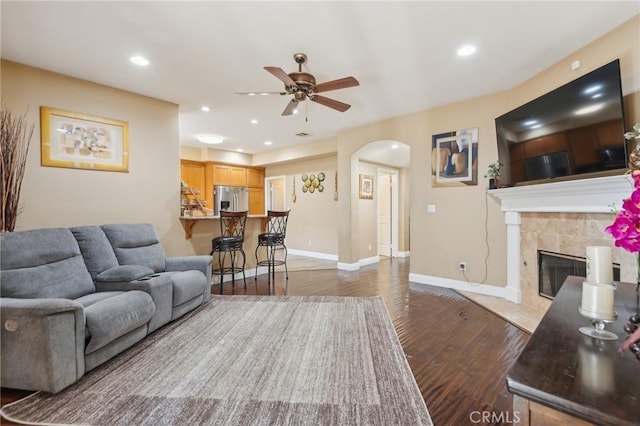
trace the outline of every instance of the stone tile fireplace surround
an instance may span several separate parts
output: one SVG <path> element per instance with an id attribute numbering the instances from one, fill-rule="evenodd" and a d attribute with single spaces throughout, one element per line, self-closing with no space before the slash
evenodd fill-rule
<path id="1" fill-rule="evenodd" d="M 613 208 L 619 208 L 623 199 L 628 198 L 633 188 L 631 178 L 626 175 L 604 177 L 542 184 L 492 190 L 490 194 L 500 201 L 501 208 L 505 213 L 505 223 L 507 227 L 507 277 L 506 298 L 516 303 L 521 303 L 525 306 L 546 311 L 551 301 L 538 295 L 538 277 L 537 250 L 543 250 L 576 256 L 585 257 L 587 245 L 609 246 L 614 247 L 614 239 L 604 232 L 604 228 L 613 222 L 615 214 Z M 619 248 L 613 248 L 612 261 L 621 265 L 621 280 L 635 282 L 636 278 L 636 265 L 634 256 Z"/>

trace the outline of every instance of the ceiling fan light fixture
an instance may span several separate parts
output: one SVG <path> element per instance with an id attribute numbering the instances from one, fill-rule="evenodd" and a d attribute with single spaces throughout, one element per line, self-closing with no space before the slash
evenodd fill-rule
<path id="1" fill-rule="evenodd" d="M 209 144 L 221 144 L 224 140 L 225 139 L 220 136 L 214 135 L 200 135 L 196 138 L 202 143 Z"/>

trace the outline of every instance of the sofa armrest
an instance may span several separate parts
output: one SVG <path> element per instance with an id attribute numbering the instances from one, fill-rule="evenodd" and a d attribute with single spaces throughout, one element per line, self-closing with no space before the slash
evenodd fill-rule
<path id="1" fill-rule="evenodd" d="M 194 255 L 190 256 L 184 256 L 166 257 L 166 271 L 170 272 L 177 271 L 199 270 L 205 275 L 207 285 L 205 286 L 203 303 L 209 301 L 211 296 L 212 274 L 212 265 L 213 257 L 209 255 Z"/>
<path id="2" fill-rule="evenodd" d="M 173 290 L 172 280 L 168 274 L 153 274 L 130 281 L 111 281 L 107 282 L 99 281 L 95 281 L 96 291 L 100 292 L 109 291 L 123 291 L 140 290 L 149 294 L 154 302 L 156 310 L 148 325 L 148 334 L 170 321 L 172 316 Z"/>
<path id="3" fill-rule="evenodd" d="M 184 256 L 166 257 L 166 271 L 179 271 L 198 270 L 206 274 L 211 275 L 212 256 L 206 255 L 195 255 L 191 256 Z"/>
<path id="4" fill-rule="evenodd" d="M 0 301 L 0 316 L 2 324 L 1 337 L 1 386 L 5 387 L 28 390 L 40 390 L 56 393 L 78 380 L 85 373 L 84 355 L 85 333 L 85 317 L 82 305 L 69 299 L 52 298 L 44 299 L 19 299 L 2 297 Z"/>

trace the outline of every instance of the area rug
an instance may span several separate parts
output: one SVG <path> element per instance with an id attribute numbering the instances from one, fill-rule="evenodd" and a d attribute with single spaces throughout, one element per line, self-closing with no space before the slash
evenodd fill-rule
<path id="1" fill-rule="evenodd" d="M 131 425 L 329 425 L 432 425 L 431 418 L 405 357 L 381 297 L 214 296 L 207 305 L 183 318 L 160 329 L 130 349 L 85 375 L 80 381 L 55 395 L 39 392 L 2 408 L 2 415 L 9 420 L 35 424 Z"/>

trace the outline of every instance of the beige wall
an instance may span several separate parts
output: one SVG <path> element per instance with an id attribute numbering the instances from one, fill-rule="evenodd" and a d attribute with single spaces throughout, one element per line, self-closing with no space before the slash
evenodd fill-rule
<path id="1" fill-rule="evenodd" d="M 183 238 L 184 231 L 179 220 L 178 106 L 173 104 L 2 60 L 1 67 L 2 103 L 19 114 L 29 107 L 28 121 L 36 124 L 29 152 L 21 197 L 22 211 L 18 218 L 16 231 L 43 227 L 86 225 L 121 222 L 149 222 L 155 225 L 168 255 L 189 252 L 190 248 Z M 127 121 L 129 125 L 129 173 L 110 172 L 48 167 L 40 166 L 40 127 L 39 106 L 47 106 L 90 115 Z"/>
<path id="2" fill-rule="evenodd" d="M 291 209 L 287 230 L 287 248 L 297 250 L 333 255 L 338 255 L 338 204 L 334 199 L 334 186 L 337 161 L 336 155 L 308 160 L 290 161 L 282 164 L 266 167 L 265 176 L 286 176 L 286 193 L 287 207 Z M 325 173 L 324 192 L 303 193 L 302 188 L 303 182 L 301 178 L 303 174 L 318 174 L 319 171 Z M 292 192 L 295 184 L 296 202 L 292 202 Z"/>

